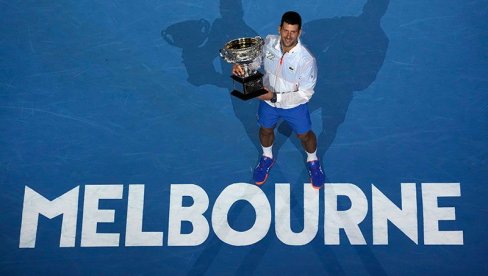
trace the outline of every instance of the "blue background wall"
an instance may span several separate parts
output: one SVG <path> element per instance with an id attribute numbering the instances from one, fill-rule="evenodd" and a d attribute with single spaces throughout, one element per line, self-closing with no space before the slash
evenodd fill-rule
<path id="1" fill-rule="evenodd" d="M 488 274 L 486 232 L 488 228 L 485 199 L 487 195 L 488 85 L 488 5 L 486 1 L 416 0 L 241 1 L 145 1 L 0 1 L 0 233 L 0 273 L 5 274 L 89 274 L 244 274 L 372 274 Z M 369 246 L 351 246 L 344 236 L 340 246 L 324 246 L 322 217 L 318 236 L 311 244 L 299 247 L 284 246 L 271 230 L 256 246 L 232 247 L 221 242 L 212 233 L 203 245 L 195 247 L 80 248 L 78 235 L 76 248 L 58 248 L 61 218 L 40 220 L 36 249 L 18 249 L 24 188 L 26 184 L 51 200 L 79 185 L 113 183 L 144 183 L 146 188 L 144 229 L 148 231 L 166 231 L 170 183 L 196 183 L 204 188 L 212 202 L 227 185 L 237 182 L 250 182 L 259 147 L 255 117 L 257 100 L 242 102 L 230 96 L 229 66 L 221 62 L 217 54 L 225 41 L 241 36 L 276 33 L 281 14 L 289 9 L 300 12 L 304 20 L 302 40 L 317 57 L 320 74 L 315 96 L 310 104 L 315 133 L 319 134 L 319 150 L 329 181 L 353 183 L 370 195 L 372 183 L 395 201 L 399 201 L 400 182 L 461 182 L 461 197 L 443 200 L 442 204 L 456 207 L 456 221 L 446 222 L 440 229 L 464 231 L 464 246 L 432 246 L 416 245 L 394 227 L 390 231 L 390 245 L 372 246 L 371 213 L 360 226 Z M 287 125 L 280 125 L 275 148 L 279 160 L 263 189 L 273 203 L 274 183 L 291 183 L 299 203 L 302 184 L 308 181 L 301 149 Z M 104 232 L 124 232 L 126 200 L 107 201 L 102 207 L 116 209 L 116 223 L 102 226 Z M 254 214 L 247 205 L 239 205 L 228 215 L 236 227 L 249 227 Z M 296 202 L 293 209 L 299 214 L 301 206 Z"/>

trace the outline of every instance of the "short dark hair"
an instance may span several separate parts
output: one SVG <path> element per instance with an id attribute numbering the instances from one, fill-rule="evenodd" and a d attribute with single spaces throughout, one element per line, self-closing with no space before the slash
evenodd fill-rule
<path id="1" fill-rule="evenodd" d="M 283 24 L 285 21 L 287 24 L 294 25 L 298 25 L 299 29 L 301 29 L 302 23 L 301 15 L 294 11 L 286 11 L 282 16 L 281 20 L 280 27 L 284 25 Z"/>

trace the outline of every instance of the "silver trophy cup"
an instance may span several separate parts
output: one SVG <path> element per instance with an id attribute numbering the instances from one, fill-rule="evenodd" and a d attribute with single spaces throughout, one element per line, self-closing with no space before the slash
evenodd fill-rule
<path id="1" fill-rule="evenodd" d="M 263 74 L 258 71 L 262 62 L 262 54 L 264 41 L 261 37 L 257 36 L 256 37 L 240 38 L 230 41 L 224 45 L 220 52 L 221 57 L 225 59 L 228 63 L 241 65 L 245 73 L 243 76 L 232 75 L 231 78 L 235 81 L 242 84 L 242 91 L 235 89 L 231 92 L 232 95 L 244 100 L 251 99 L 267 93 L 267 92 L 263 87 L 263 82 L 262 80 Z"/>

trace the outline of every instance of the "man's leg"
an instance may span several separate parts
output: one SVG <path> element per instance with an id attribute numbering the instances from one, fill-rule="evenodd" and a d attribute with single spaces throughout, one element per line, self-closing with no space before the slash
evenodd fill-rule
<path id="1" fill-rule="evenodd" d="M 259 130 L 259 139 L 262 147 L 263 153 L 259 159 L 258 163 L 254 169 L 253 178 L 256 184 L 261 185 L 265 183 L 269 174 L 269 172 L 275 160 L 273 159 L 272 146 L 275 138 L 274 129 L 279 117 L 275 109 L 271 107 L 265 102 L 261 102 L 258 111 L 258 122 L 261 126 Z"/>
<path id="2" fill-rule="evenodd" d="M 268 147 L 272 146 L 275 138 L 274 129 L 272 128 L 268 128 L 260 127 L 259 132 L 259 136 L 260 142 L 263 147 Z"/>
<path id="3" fill-rule="evenodd" d="M 319 161 L 317 155 L 317 140 L 316 136 L 312 130 L 305 133 L 297 135 L 301 142 L 307 154 L 307 165 L 311 179 L 312 185 L 315 189 L 320 189 L 323 185 L 325 181 L 325 175 L 322 169 Z"/>
<path id="4" fill-rule="evenodd" d="M 304 134 L 299 134 L 297 135 L 301 142 L 303 146 L 303 147 L 307 153 L 312 154 L 316 152 L 317 148 L 317 140 L 316 136 L 313 131 L 310 130 Z M 306 160 L 309 161 L 314 161 L 312 160 Z M 317 159 L 316 157 L 315 160 Z"/>
<path id="5" fill-rule="evenodd" d="M 319 161 L 317 157 L 317 141 L 316 136 L 312 130 L 305 133 L 297 135 L 301 142 L 307 154 L 307 165 L 311 179 L 312 185 L 315 189 L 320 189 L 323 185 L 325 181 L 325 175 L 322 169 Z"/>
<path id="6" fill-rule="evenodd" d="M 272 151 L 272 147 L 274 140 L 274 128 L 267 128 L 261 127 L 259 131 L 259 137 L 263 152 L 262 156 L 260 157 L 257 165 L 254 170 L 253 177 L 256 184 L 261 185 L 265 183 L 269 174 L 269 171 L 274 163 Z"/>

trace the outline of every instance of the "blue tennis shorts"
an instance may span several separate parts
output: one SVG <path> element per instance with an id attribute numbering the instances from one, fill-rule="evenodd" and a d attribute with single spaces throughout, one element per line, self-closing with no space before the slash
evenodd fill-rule
<path id="1" fill-rule="evenodd" d="M 282 119 L 287 122 L 296 134 L 304 134 L 311 130 L 311 121 L 308 106 L 306 103 L 290 109 L 286 109 L 278 108 L 271 106 L 264 101 L 260 101 L 258 111 L 258 122 L 261 127 L 268 128 L 274 128 L 280 119 Z"/>

